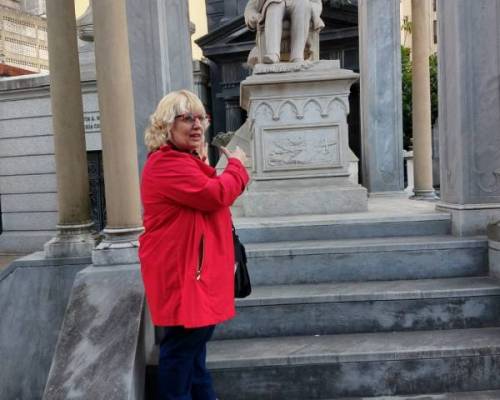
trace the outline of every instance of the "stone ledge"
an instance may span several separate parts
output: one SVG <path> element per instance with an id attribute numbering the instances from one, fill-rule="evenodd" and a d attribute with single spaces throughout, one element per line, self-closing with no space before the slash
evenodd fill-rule
<path id="1" fill-rule="evenodd" d="M 417 237 L 369 238 L 360 239 L 300 241 L 294 242 L 254 243 L 245 245 L 248 258 L 279 256 L 290 256 L 320 254 L 345 254 L 349 253 L 356 254 L 363 252 L 369 253 L 374 252 L 390 252 L 399 251 L 403 252 L 412 251 L 477 248 L 482 249 L 488 249 L 488 243 L 485 237 L 469 238 L 463 239 L 450 236 L 421 236 Z"/>
<path id="2" fill-rule="evenodd" d="M 358 362 L 369 362 L 463 357 L 496 355 L 500 354 L 500 328 L 483 328 L 479 329 L 466 329 L 439 331 L 439 335 L 434 331 L 383 333 L 353 334 L 314 336 L 280 337 L 274 338 L 215 341 L 208 344 L 208 353 L 207 366 L 211 369 L 261 367 Z"/>
<path id="3" fill-rule="evenodd" d="M 327 284 L 292 285 L 270 286 L 259 286 L 254 288 L 248 298 L 236 300 L 238 308 L 261 306 L 301 304 L 310 304 L 342 302 L 390 301 L 472 297 L 491 296 L 500 296 L 500 282 L 489 277 L 468 277 L 466 278 L 428 279 L 420 280 L 398 281 L 346 282 Z"/>

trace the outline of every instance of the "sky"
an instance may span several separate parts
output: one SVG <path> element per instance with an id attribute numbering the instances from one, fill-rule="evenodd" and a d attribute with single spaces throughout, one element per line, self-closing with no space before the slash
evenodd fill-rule
<path id="1" fill-rule="evenodd" d="M 199 37 L 207 33 L 207 26 L 206 13 L 205 0 L 189 0 L 190 18 L 196 27 L 196 31 L 192 38 L 193 41 Z M 84 13 L 88 6 L 90 0 L 76 0 L 75 3 L 76 16 L 78 17 Z M 193 59 L 201 59 L 202 55 L 200 48 L 192 42 L 193 54 Z"/>

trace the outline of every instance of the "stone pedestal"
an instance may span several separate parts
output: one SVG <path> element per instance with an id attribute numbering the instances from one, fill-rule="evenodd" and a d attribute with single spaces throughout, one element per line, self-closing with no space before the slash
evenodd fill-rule
<path id="1" fill-rule="evenodd" d="M 311 214 L 322 214 L 363 211 L 367 209 L 367 190 L 349 179 L 350 152 L 348 145 L 348 130 L 346 118 L 349 111 L 348 97 L 351 85 L 358 79 L 358 75 L 352 71 L 340 69 L 338 61 L 320 61 L 294 64 L 255 65 L 254 74 L 241 83 L 241 105 L 248 113 L 252 140 L 251 157 L 253 161 L 251 185 L 242 200 L 244 216 L 269 216 Z"/>
<path id="2" fill-rule="evenodd" d="M 139 228 L 129 228 L 117 229 L 105 228 L 102 232 L 104 235 L 104 240 L 96 247 L 92 253 L 92 262 L 94 266 L 103 266 L 129 264 L 134 264 L 139 262 L 138 253 L 138 236 L 143 230 L 142 226 Z"/>
<path id="3" fill-rule="evenodd" d="M 500 9 L 496 0 L 484 0 L 479 4 L 466 0 L 442 1 L 438 2 L 439 37 L 439 120 L 441 183 L 441 202 L 437 208 L 451 212 L 453 233 L 457 235 L 485 234 L 487 225 L 500 220 L 500 136 L 497 131 L 500 124 L 500 65 L 498 61 L 500 54 L 500 37 L 498 27 L 500 23 Z"/>
<path id="4" fill-rule="evenodd" d="M 87 257 L 91 254 L 95 244 L 94 235 L 90 232 L 94 225 L 93 222 L 80 225 L 57 225 L 58 231 L 56 236 L 44 245 L 45 254 L 47 258 L 82 257 Z"/>

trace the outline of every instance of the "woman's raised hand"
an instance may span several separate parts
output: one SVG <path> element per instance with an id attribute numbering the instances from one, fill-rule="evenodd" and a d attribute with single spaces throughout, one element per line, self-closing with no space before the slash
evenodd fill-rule
<path id="1" fill-rule="evenodd" d="M 224 147 L 220 147 L 221 152 L 229 159 L 230 158 L 235 158 L 239 160 L 242 164 L 245 164 L 247 158 L 245 153 L 242 149 L 237 146 L 236 147 L 234 151 L 230 151 L 226 148 Z"/>

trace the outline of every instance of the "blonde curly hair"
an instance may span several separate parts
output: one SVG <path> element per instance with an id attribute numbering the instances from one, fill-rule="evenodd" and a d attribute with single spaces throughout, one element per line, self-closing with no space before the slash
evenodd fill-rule
<path id="1" fill-rule="evenodd" d="M 205 115 L 206 111 L 200 99 L 193 93 L 187 90 L 178 90 L 170 93 L 161 99 L 155 111 L 150 117 L 150 124 L 145 131 L 145 144 L 149 152 L 154 151 L 166 144 L 170 137 L 171 129 L 175 121 L 175 116 L 188 112 L 198 113 Z M 201 123 L 204 133 L 209 126 L 208 118 Z"/>

